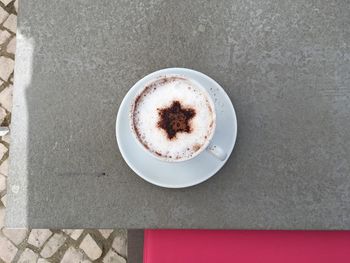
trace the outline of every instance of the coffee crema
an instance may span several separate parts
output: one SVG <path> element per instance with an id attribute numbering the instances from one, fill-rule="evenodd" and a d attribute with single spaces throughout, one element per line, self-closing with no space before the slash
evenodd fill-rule
<path id="1" fill-rule="evenodd" d="M 172 76 L 160 78 L 146 85 L 142 92 L 138 95 L 134 101 L 131 114 L 132 126 L 137 138 L 145 148 L 159 158 L 168 161 L 180 161 L 188 159 L 196 155 L 196 153 L 208 145 L 209 140 L 212 138 L 215 128 L 215 121 L 216 117 L 213 103 L 205 90 L 196 83 L 180 76 Z"/>

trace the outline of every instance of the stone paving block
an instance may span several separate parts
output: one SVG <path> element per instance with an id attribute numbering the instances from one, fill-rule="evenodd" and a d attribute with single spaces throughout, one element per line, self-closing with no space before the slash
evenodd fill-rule
<path id="1" fill-rule="evenodd" d="M 3 230 L 3 234 L 9 239 L 16 245 L 18 245 L 25 239 L 27 234 L 27 230 L 25 229 L 16 229 L 4 228 Z"/>
<path id="2" fill-rule="evenodd" d="M 0 174 L 0 192 L 4 191 L 6 188 L 6 178 L 5 176 Z"/>
<path id="3" fill-rule="evenodd" d="M 4 262 L 9 263 L 13 260 L 18 250 L 6 237 L 1 234 L 0 235 L 0 257 Z"/>
<path id="4" fill-rule="evenodd" d="M 0 45 L 4 44 L 10 37 L 11 35 L 8 31 L 2 30 L 0 30 Z M 2 49 L 0 49 L 0 50 L 4 50 Z"/>
<path id="5" fill-rule="evenodd" d="M 64 243 L 66 239 L 66 237 L 61 234 L 57 234 L 57 233 L 51 237 L 45 245 L 40 253 L 41 256 L 45 258 L 48 258 L 52 256 Z"/>
<path id="6" fill-rule="evenodd" d="M 84 256 L 82 252 L 73 247 L 69 247 L 67 251 L 65 253 L 61 261 L 61 263 L 74 263 L 72 262 L 80 263 L 84 260 L 83 259 Z"/>
<path id="7" fill-rule="evenodd" d="M 1 56 L 0 59 L 0 78 L 6 81 L 7 81 L 9 77 L 13 70 L 14 66 L 14 60 L 11 59 L 3 56 Z"/>
<path id="8" fill-rule="evenodd" d="M 17 13 L 18 11 L 18 0 L 16 0 L 14 3 L 14 6 Z"/>
<path id="9" fill-rule="evenodd" d="M 73 231 L 70 236 L 72 239 L 77 240 L 83 232 L 83 229 L 77 229 Z"/>
<path id="10" fill-rule="evenodd" d="M 13 0 L 1 0 L 2 3 L 6 6 Z"/>
<path id="11" fill-rule="evenodd" d="M 12 110 L 12 101 L 13 89 L 13 85 L 10 85 L 4 89 L 0 94 L 0 102 L 1 106 L 7 110 L 7 111 L 11 112 Z"/>
<path id="12" fill-rule="evenodd" d="M 2 159 L 4 155 L 8 150 L 1 142 L 0 144 L 0 161 Z"/>
<path id="13" fill-rule="evenodd" d="M 122 257 L 120 256 L 112 250 L 109 250 L 105 257 L 103 259 L 103 263 L 126 263 L 126 260 Z"/>
<path id="14" fill-rule="evenodd" d="M 114 230 L 112 229 L 99 229 L 99 231 L 104 238 L 107 239 Z"/>
<path id="15" fill-rule="evenodd" d="M 68 235 L 69 235 L 75 230 L 73 229 L 63 229 L 62 231 Z"/>
<path id="16" fill-rule="evenodd" d="M 33 251 L 30 249 L 26 248 L 20 257 L 17 263 L 32 263 L 36 262 L 38 258 L 38 254 Z"/>
<path id="17" fill-rule="evenodd" d="M 8 173 L 8 171 L 9 159 L 7 158 L 0 166 L 0 174 L 3 175 L 7 177 Z"/>
<path id="18" fill-rule="evenodd" d="M 8 143 L 10 143 L 10 134 L 9 133 L 4 136 L 2 136 L 2 140 Z"/>
<path id="19" fill-rule="evenodd" d="M 127 253 L 127 241 L 125 237 L 121 236 L 116 236 L 114 240 L 113 239 L 112 248 L 116 250 L 118 254 L 123 255 L 121 256 L 126 257 Z"/>
<path id="20" fill-rule="evenodd" d="M 14 14 L 10 14 L 10 15 L 4 23 L 3 26 L 9 30 L 14 33 L 16 33 L 17 22 L 17 18 Z"/>
<path id="21" fill-rule="evenodd" d="M 4 226 L 5 214 L 5 208 L 4 206 L 0 206 L 0 228 L 1 230 Z"/>
<path id="22" fill-rule="evenodd" d="M 1 124 L 4 120 L 7 114 L 5 109 L 4 108 L 0 106 L 0 122 Z"/>
<path id="23" fill-rule="evenodd" d="M 50 230 L 46 229 L 32 229 L 28 239 L 28 243 L 36 247 L 40 248 L 45 242 L 52 234 L 52 233 Z"/>
<path id="24" fill-rule="evenodd" d="M 95 240 L 88 234 L 87 234 L 81 243 L 79 247 L 84 250 L 84 251 L 88 257 L 92 260 L 96 260 L 97 259 L 101 256 L 102 252 L 101 248 L 97 245 Z"/>
<path id="25" fill-rule="evenodd" d="M 38 263 L 51 263 L 49 261 L 43 258 L 39 258 L 37 262 Z M 73 263 L 73 262 L 72 261 L 72 263 Z"/>
<path id="26" fill-rule="evenodd" d="M 2 202 L 5 207 L 7 206 L 7 195 L 4 195 L 1 199 Z"/>
<path id="27" fill-rule="evenodd" d="M 12 38 L 10 42 L 8 43 L 6 51 L 9 53 L 14 54 L 15 54 L 16 44 L 16 38 Z"/>
<path id="28" fill-rule="evenodd" d="M 6 20 L 7 19 L 9 15 L 6 10 L 4 10 L 1 6 L 0 8 L 0 24 Z"/>

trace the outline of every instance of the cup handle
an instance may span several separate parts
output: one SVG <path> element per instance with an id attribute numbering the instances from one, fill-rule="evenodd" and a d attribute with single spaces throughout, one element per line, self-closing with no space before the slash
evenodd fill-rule
<path id="1" fill-rule="evenodd" d="M 215 157 L 221 161 L 224 161 L 226 159 L 227 155 L 227 154 L 223 149 L 216 145 L 212 144 L 211 144 L 205 149 Z"/>

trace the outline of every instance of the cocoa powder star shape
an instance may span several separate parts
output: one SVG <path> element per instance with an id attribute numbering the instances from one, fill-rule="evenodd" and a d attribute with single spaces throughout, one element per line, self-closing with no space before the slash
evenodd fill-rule
<path id="1" fill-rule="evenodd" d="M 196 113 L 194 109 L 190 108 L 184 108 L 179 101 L 173 101 L 169 107 L 158 109 L 159 118 L 160 118 L 157 124 L 159 128 L 163 129 L 167 134 L 168 139 L 172 139 L 175 138 L 178 132 L 183 132 L 190 133 L 192 129 L 190 124 L 190 120 L 194 117 Z"/>

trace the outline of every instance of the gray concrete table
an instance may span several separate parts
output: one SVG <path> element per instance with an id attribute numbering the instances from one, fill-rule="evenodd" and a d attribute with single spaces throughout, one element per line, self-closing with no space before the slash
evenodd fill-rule
<path id="1" fill-rule="evenodd" d="M 115 227 L 140 228 L 221 228 L 258 229 L 350 229 L 350 4 L 346 1 L 185 1 L 65 1 L 27 0 L 20 3 L 16 60 L 9 193 L 7 224 L 12 227 L 50 228 Z M 128 90 L 138 79 L 151 72 L 164 67 L 186 67 L 195 69 L 211 76 L 224 87 L 232 100 L 238 115 L 238 139 L 233 154 L 228 162 L 218 174 L 206 182 L 191 188 L 174 190 L 156 187 L 142 180 L 130 170 L 120 155 L 115 138 L 115 118 L 121 101 Z"/>

